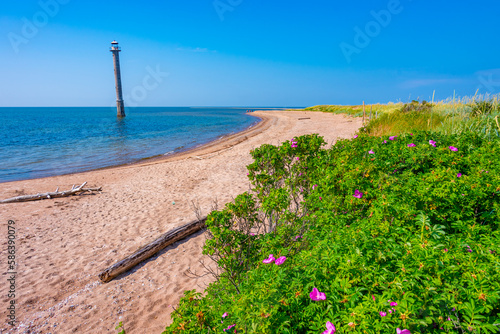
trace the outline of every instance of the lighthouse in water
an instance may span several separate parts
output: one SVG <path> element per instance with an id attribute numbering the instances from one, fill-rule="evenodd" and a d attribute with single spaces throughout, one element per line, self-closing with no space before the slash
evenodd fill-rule
<path id="1" fill-rule="evenodd" d="M 122 91 L 121 78 L 120 67 L 119 56 L 119 52 L 121 52 L 121 48 L 118 46 L 118 42 L 115 41 L 111 42 L 111 46 L 110 50 L 113 54 L 114 66 L 115 80 L 117 100 L 116 99 L 117 105 L 117 117 L 125 117 L 124 105 Z"/>

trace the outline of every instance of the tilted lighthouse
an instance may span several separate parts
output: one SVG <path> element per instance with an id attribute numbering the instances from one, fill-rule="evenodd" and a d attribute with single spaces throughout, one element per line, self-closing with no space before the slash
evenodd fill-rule
<path id="1" fill-rule="evenodd" d="M 122 92 L 121 77 L 119 57 L 119 52 L 121 52 L 121 48 L 118 46 L 118 42 L 114 41 L 111 44 L 110 52 L 114 53 L 113 54 L 115 81 L 117 100 L 116 99 L 117 105 L 117 117 L 125 117 L 124 104 Z"/>

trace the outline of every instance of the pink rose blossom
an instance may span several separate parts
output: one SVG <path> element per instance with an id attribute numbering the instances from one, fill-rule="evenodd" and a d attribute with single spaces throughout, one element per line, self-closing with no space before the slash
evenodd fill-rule
<path id="1" fill-rule="evenodd" d="M 397 330 L 397 334 L 411 334 L 411 333 L 408 329 L 404 329 L 402 330 L 399 328 L 395 329 Z"/>
<path id="2" fill-rule="evenodd" d="M 268 258 L 262 261 L 263 263 L 267 264 L 271 263 L 275 261 L 275 259 L 273 255 L 274 254 L 270 254 Z"/>
<path id="3" fill-rule="evenodd" d="M 363 197 L 363 193 L 361 192 L 357 189 L 356 189 L 354 194 L 353 197 L 360 199 Z"/>
<path id="4" fill-rule="evenodd" d="M 325 293 L 321 292 L 315 287 L 314 287 L 310 294 L 310 297 L 313 301 L 317 301 L 326 300 L 326 296 Z"/>
<path id="5" fill-rule="evenodd" d="M 286 257 L 285 256 L 281 256 L 281 257 L 275 260 L 275 264 L 278 265 L 280 265 L 284 263 L 286 259 Z"/>
<path id="6" fill-rule="evenodd" d="M 326 322 L 326 326 L 327 330 L 326 330 L 321 334 L 331 334 L 335 333 L 336 329 L 334 325 L 330 322 L 328 322 L 330 321 Z"/>
<path id="7" fill-rule="evenodd" d="M 223 330 L 225 331 L 229 330 L 234 327 L 235 327 L 235 324 L 229 326 L 225 329 Z M 236 333 L 236 330 L 235 331 Z"/>

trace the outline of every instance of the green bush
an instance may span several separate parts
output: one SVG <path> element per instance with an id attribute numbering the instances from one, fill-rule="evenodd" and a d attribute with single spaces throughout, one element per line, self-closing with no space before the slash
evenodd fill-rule
<path id="1" fill-rule="evenodd" d="M 415 100 L 412 101 L 412 102 L 404 104 L 401 109 L 401 112 L 405 113 L 410 112 L 430 112 L 432 109 L 432 104 L 428 103 L 425 100 L 420 103 L 419 101 Z"/>
<path id="2" fill-rule="evenodd" d="M 404 112 L 399 110 L 392 113 L 388 113 L 382 114 L 382 116 L 370 122 L 360 130 L 363 133 L 369 134 L 374 136 L 378 136 L 390 134 L 400 135 L 401 134 L 407 134 L 418 131 L 426 131 L 433 130 L 439 127 L 444 120 L 445 122 L 445 116 L 435 112 L 426 112 L 408 111 Z"/>
<path id="3" fill-rule="evenodd" d="M 475 134 L 447 135 L 425 132 L 397 137 L 371 137 L 363 135 L 351 140 L 340 140 L 328 150 L 322 149 L 323 140 L 315 135 L 296 138 L 277 147 L 267 144 L 252 152 L 255 162 L 248 167 L 253 189 L 237 198 L 221 211 L 212 212 L 207 222 L 210 235 L 203 252 L 212 256 L 221 270 L 217 281 L 209 286 L 203 296 L 193 290 L 186 293 L 172 317 L 174 322 L 163 333 L 322 333 L 330 321 L 336 328 L 336 333 L 396 333 L 397 328 L 407 329 L 412 333 L 498 333 L 500 324 L 500 200 L 500 140 L 489 140 Z M 310 295 L 314 288 L 325 294 L 325 300 L 312 300 Z M 280 264 L 266 260 L 271 254 L 286 261 Z"/>
<path id="4" fill-rule="evenodd" d="M 472 107 L 472 112 L 471 112 L 473 116 L 490 115 L 490 114 L 500 112 L 500 105 L 499 105 L 497 100 L 491 99 L 487 100 L 483 100 L 475 101 L 470 104 L 471 109 Z"/>

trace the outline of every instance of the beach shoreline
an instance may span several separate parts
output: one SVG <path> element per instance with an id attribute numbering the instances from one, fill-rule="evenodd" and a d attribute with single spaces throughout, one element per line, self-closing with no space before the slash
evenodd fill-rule
<path id="1" fill-rule="evenodd" d="M 85 332 L 116 333 L 115 326 L 122 321 L 128 333 L 160 333 L 170 321 L 170 314 L 185 290 L 196 289 L 201 292 L 212 280 L 210 276 L 196 277 L 189 273 L 202 274 L 204 269 L 199 261 L 207 259 L 201 254 L 205 236 L 201 232 L 174 244 L 108 283 L 101 283 L 97 277 L 100 272 L 166 232 L 195 219 L 192 205 L 198 206 L 203 216 L 208 214 L 216 201 L 219 209 L 250 187 L 246 166 L 252 162 L 250 151 L 264 144 L 278 145 L 296 136 L 318 133 L 331 145 L 339 138 L 351 138 L 361 125 L 361 119 L 318 112 L 274 110 L 254 112 L 262 121 L 255 126 L 193 150 L 137 163 L 71 174 L 2 183 L 0 187 L 0 199 L 19 195 L 70 189 L 72 185 L 87 182 L 87 187 L 102 187 L 102 192 L 70 197 L 1 205 L 2 234 L 7 235 L 6 221 L 11 220 L 16 224 L 16 256 L 18 261 L 16 286 L 17 326 L 12 329 L 6 322 L 6 307 L 1 313 L 0 329 L 13 333 L 53 333 L 78 331 Z M 8 254 L 4 237 L 0 256 L 5 259 Z M 6 297 L 8 286 L 1 283 L 0 294 Z M 6 282 L 5 273 L 1 279 Z"/>
<path id="2" fill-rule="evenodd" d="M 218 138 L 196 144 L 193 146 L 184 147 L 180 150 L 165 153 L 146 157 L 124 163 L 119 163 L 101 167 L 92 168 L 85 170 L 73 172 L 61 173 L 52 175 L 44 176 L 22 179 L 2 181 L 0 179 L 0 185 L 12 182 L 40 179 L 68 175 L 74 175 L 89 172 L 133 165 L 142 165 L 140 164 L 159 161 L 163 161 L 169 159 L 175 159 L 181 157 L 190 152 L 201 151 L 209 147 L 213 147 L 227 138 L 237 137 L 241 134 L 251 132 L 253 133 L 252 129 L 256 128 L 260 128 L 259 124 L 265 122 L 265 117 L 254 116 L 253 113 L 249 116 L 256 119 L 251 125 L 241 130 L 223 135 Z M 274 110 L 286 110 L 284 109 L 271 109 Z"/>

